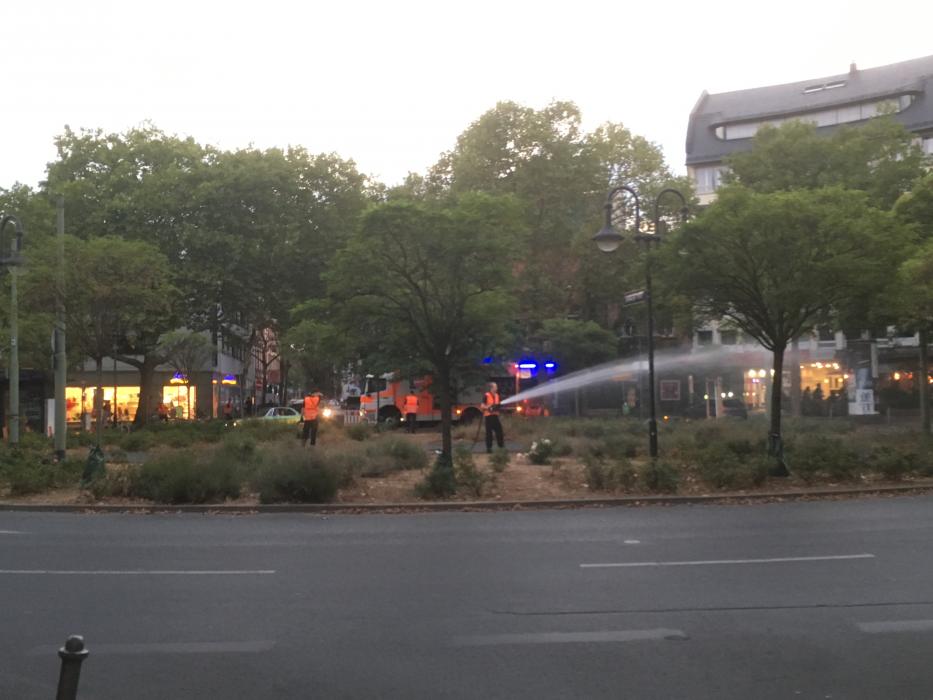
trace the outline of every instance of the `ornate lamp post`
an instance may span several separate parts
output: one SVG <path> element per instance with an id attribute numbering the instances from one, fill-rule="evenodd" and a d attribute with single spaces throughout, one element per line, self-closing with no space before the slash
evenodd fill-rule
<path id="1" fill-rule="evenodd" d="M 22 224 L 14 215 L 0 214 L 0 238 L 8 223 L 12 223 L 14 227 L 14 236 L 11 240 L 9 257 L 0 257 L 0 267 L 8 267 L 11 275 L 11 297 L 10 320 L 11 349 L 9 367 L 9 407 L 9 445 L 15 445 L 19 444 L 20 412 L 19 386 L 18 333 L 17 267 L 21 262 L 20 253 L 24 231 Z"/>
<path id="2" fill-rule="evenodd" d="M 653 213 L 653 233 L 645 233 L 641 231 L 641 217 L 640 202 L 636 191 L 631 187 L 623 185 L 614 188 L 608 194 L 605 208 L 605 221 L 603 226 L 593 239 L 599 249 L 607 254 L 615 251 L 621 244 L 625 237 L 612 226 L 613 199 L 622 192 L 628 193 L 633 198 L 635 219 L 634 226 L 634 240 L 646 247 L 646 284 L 644 296 L 647 304 L 648 326 L 647 335 L 649 378 L 649 400 L 650 408 L 649 431 L 649 450 L 652 458 L 658 457 L 658 438 L 655 387 L 654 358 L 654 323 L 651 270 L 651 245 L 660 242 L 662 238 L 661 232 L 660 201 L 666 195 L 673 195 L 680 199 L 682 205 L 681 212 L 682 220 L 686 220 L 688 213 L 686 198 L 677 190 L 670 188 L 662 190 L 655 199 Z"/>

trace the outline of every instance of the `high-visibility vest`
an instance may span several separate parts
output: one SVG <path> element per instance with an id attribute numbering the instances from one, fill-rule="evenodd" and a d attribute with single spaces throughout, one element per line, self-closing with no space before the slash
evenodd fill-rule
<path id="1" fill-rule="evenodd" d="M 406 414 L 411 413 L 417 414 L 419 401 L 417 395 L 413 394 L 408 394 L 405 398 L 404 406 Z"/>
<path id="2" fill-rule="evenodd" d="M 303 409 L 303 419 L 307 421 L 318 419 L 318 406 L 321 398 L 317 396 L 307 396 L 304 398 Z"/>
<path id="3" fill-rule="evenodd" d="M 484 416 L 498 415 L 500 401 L 498 393 L 486 392 L 484 398 Z"/>

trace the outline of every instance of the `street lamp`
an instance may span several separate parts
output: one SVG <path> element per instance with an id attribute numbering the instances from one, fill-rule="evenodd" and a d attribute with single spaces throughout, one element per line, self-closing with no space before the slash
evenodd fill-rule
<path id="1" fill-rule="evenodd" d="M 605 208 L 605 219 L 603 227 L 592 237 L 599 249 L 607 254 L 615 251 L 625 238 L 612 225 L 613 199 L 622 192 L 628 193 L 634 201 L 634 241 L 644 244 L 646 251 L 646 286 L 643 297 L 647 303 L 648 329 L 649 400 L 650 408 L 649 433 L 649 446 L 650 456 L 655 459 L 658 455 L 658 435 L 656 413 L 654 358 L 654 324 L 651 267 L 651 244 L 661 242 L 661 232 L 660 201 L 665 195 L 672 194 L 681 200 L 681 216 L 683 221 L 687 219 L 688 211 L 686 199 L 678 190 L 667 188 L 661 191 L 654 201 L 653 218 L 653 233 L 642 233 L 641 228 L 641 215 L 639 198 L 635 190 L 628 186 L 623 185 L 613 188 L 608 194 Z"/>
<path id="2" fill-rule="evenodd" d="M 10 339 L 11 349 L 9 368 L 9 391 L 10 395 L 9 430 L 9 445 L 19 445 L 19 425 L 20 421 L 18 337 L 17 267 L 21 262 L 20 253 L 24 231 L 19 219 L 12 215 L 0 214 L 0 238 L 8 223 L 13 223 L 15 234 L 11 241 L 9 257 L 0 257 L 0 267 L 9 267 L 11 278 Z"/>

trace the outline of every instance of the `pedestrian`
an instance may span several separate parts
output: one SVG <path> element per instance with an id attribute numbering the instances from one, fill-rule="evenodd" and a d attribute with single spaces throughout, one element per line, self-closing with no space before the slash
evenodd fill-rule
<path id="1" fill-rule="evenodd" d="M 404 407 L 405 419 L 407 426 L 407 432 L 413 434 L 416 432 L 419 401 L 418 397 L 413 391 L 409 391 L 404 400 Z"/>
<path id="2" fill-rule="evenodd" d="M 499 415 L 500 405 L 500 398 L 498 392 L 498 388 L 495 382 L 489 383 L 487 392 L 485 392 L 482 408 L 484 416 L 485 426 L 485 435 L 486 449 L 487 453 L 492 453 L 492 448 L 493 434 L 495 434 L 497 444 L 500 449 L 504 449 L 504 437 Z"/>
<path id="3" fill-rule="evenodd" d="M 318 409 L 322 396 L 320 392 L 310 392 L 304 397 L 302 415 L 303 422 L 302 437 L 302 447 L 306 446 L 310 440 L 312 446 L 316 444 L 316 440 L 318 425 Z"/>
<path id="4" fill-rule="evenodd" d="M 168 422 L 168 408 L 164 402 L 160 402 L 157 408 L 158 415 L 161 422 Z"/>
<path id="5" fill-rule="evenodd" d="M 223 416 L 224 420 L 230 422 L 233 418 L 233 406 L 232 402 L 229 398 L 223 407 Z"/>

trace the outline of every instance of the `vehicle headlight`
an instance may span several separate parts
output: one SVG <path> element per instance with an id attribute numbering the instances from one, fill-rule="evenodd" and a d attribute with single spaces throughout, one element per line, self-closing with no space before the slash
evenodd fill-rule
<path id="1" fill-rule="evenodd" d="M 333 414 L 333 410 L 332 409 L 328 407 L 323 409 L 323 416 L 326 420 L 327 419 L 331 418 Z"/>

